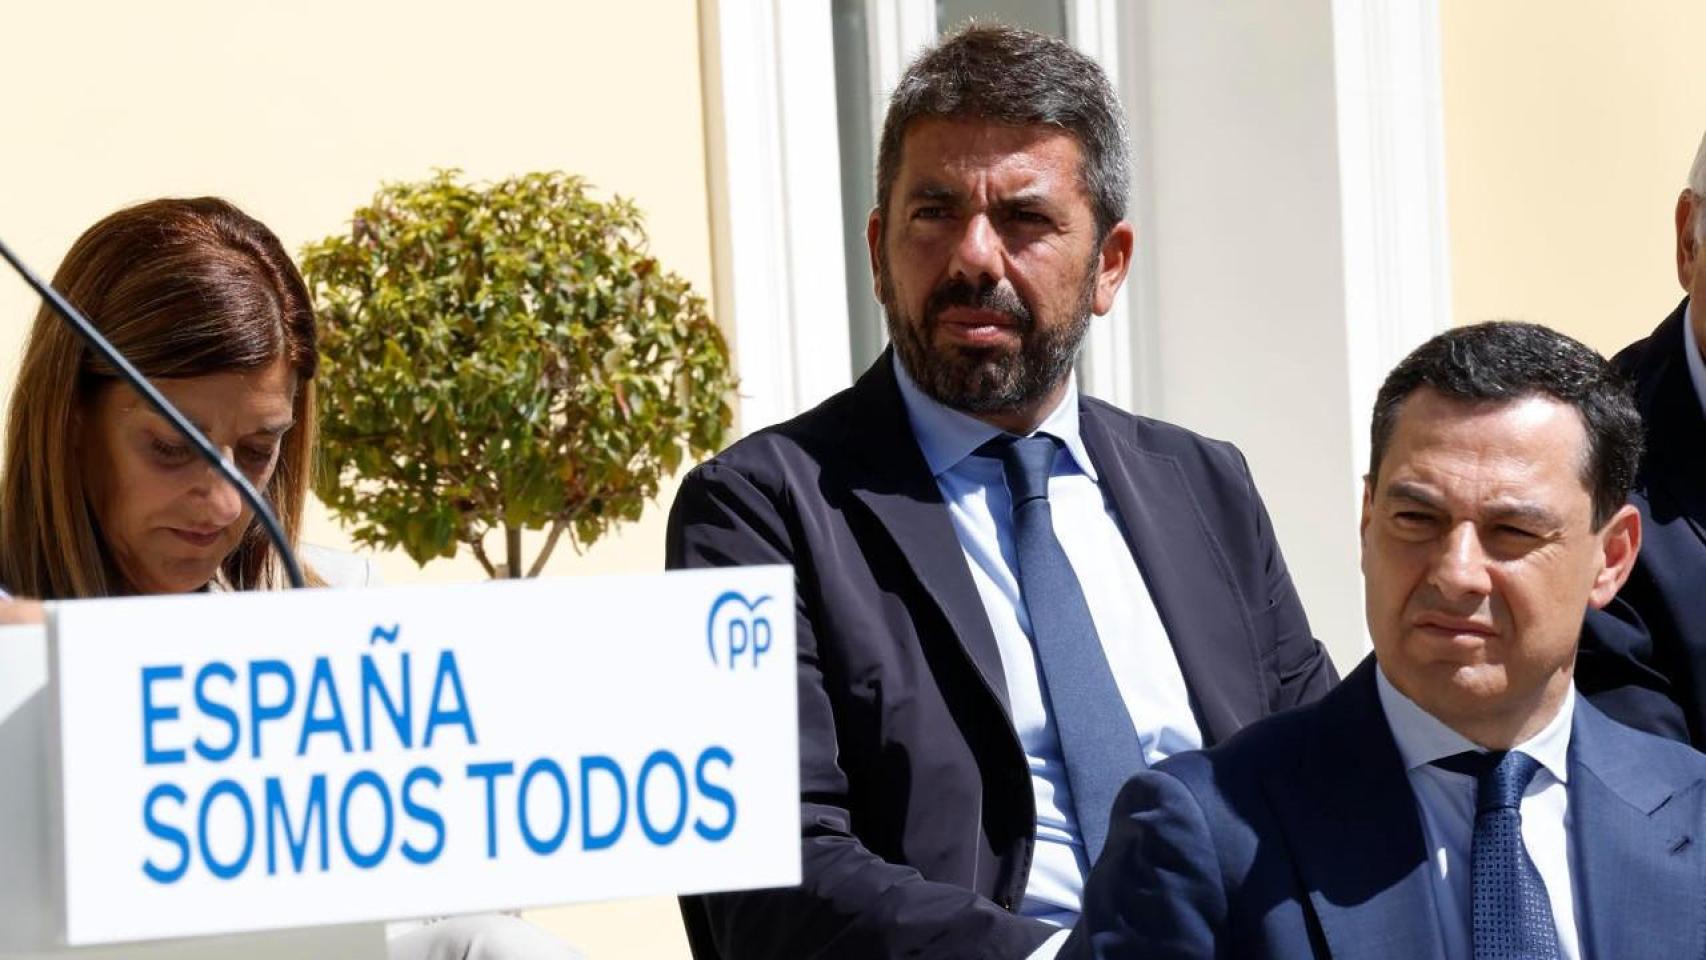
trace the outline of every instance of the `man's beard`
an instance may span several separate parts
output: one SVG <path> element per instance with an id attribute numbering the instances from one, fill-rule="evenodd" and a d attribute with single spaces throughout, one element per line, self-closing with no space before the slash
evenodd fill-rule
<path id="1" fill-rule="evenodd" d="M 924 302 L 922 323 L 906 316 L 899 306 L 885 261 L 881 266 L 880 293 L 889 335 L 907 372 L 925 393 L 946 406 L 973 414 L 999 413 L 1022 409 L 1046 396 L 1067 378 L 1089 325 L 1097 274 L 1090 265 L 1070 322 L 1048 329 L 1039 329 L 1031 310 L 1009 285 L 991 282 L 977 287 L 964 280 L 951 281 L 937 288 Z M 1010 318 L 1021 341 L 1017 351 L 959 346 L 932 347 L 942 311 L 955 306 L 992 311 Z"/>

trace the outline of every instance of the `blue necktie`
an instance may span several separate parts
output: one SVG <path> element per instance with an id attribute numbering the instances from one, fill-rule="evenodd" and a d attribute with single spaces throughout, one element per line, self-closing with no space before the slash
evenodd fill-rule
<path id="1" fill-rule="evenodd" d="M 1059 442 L 1042 434 L 1030 438 L 1000 437 L 979 448 L 978 454 L 1000 458 L 1012 503 L 1012 525 L 1020 588 L 1062 752 L 1078 825 L 1089 861 L 1093 863 L 1103 847 L 1115 795 L 1132 774 L 1146 767 L 1133 723 L 1108 664 L 1078 578 L 1054 532 L 1047 487 Z"/>
<path id="2" fill-rule="evenodd" d="M 1477 778 L 1477 797 L 1471 859 L 1471 901 L 1473 952 L 1475 960 L 1556 960 L 1561 956 L 1546 888 L 1522 841 L 1520 807 L 1522 795 L 1540 767 L 1538 760 L 1517 751 L 1467 752 L 1433 761 L 1435 766 Z"/>

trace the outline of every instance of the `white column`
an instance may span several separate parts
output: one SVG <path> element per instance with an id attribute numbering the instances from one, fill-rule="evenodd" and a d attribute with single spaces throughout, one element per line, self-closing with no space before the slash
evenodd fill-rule
<path id="1" fill-rule="evenodd" d="M 1394 4 L 1379 0 L 1333 0 L 1339 129 L 1339 156 L 1344 242 L 1347 349 L 1350 361 L 1349 403 L 1353 412 L 1369 412 L 1385 374 L 1412 349 L 1450 324 L 1449 235 L 1446 214 L 1437 0 L 1423 0 Z M 1370 450 L 1365 416 L 1364 428 L 1352 437 L 1355 464 L 1367 465 Z M 1360 477 L 1353 485 L 1360 496 Z"/>
<path id="2" fill-rule="evenodd" d="M 1131 102 L 1149 114 L 1136 191 L 1149 197 L 1148 223 L 1138 222 L 1154 256 L 1153 362 L 1159 384 L 1156 413 L 1193 429 L 1238 442 L 1250 461 L 1313 626 L 1344 668 L 1366 651 L 1359 570 L 1359 478 L 1366 468 L 1366 437 L 1374 388 L 1406 348 L 1442 326 L 1449 301 L 1439 154 L 1437 48 L 1431 3 L 1387 4 L 1379 0 L 1222 0 L 1213 4 L 1145 3 L 1141 90 Z"/>
<path id="3" fill-rule="evenodd" d="M 740 383 L 739 426 L 743 433 L 782 420 L 810 407 L 850 382 L 846 287 L 843 269 L 838 137 L 835 112 L 833 35 L 828 0 L 706 0 L 702 8 L 717 310 L 725 330 L 731 330 Z"/>
<path id="4" fill-rule="evenodd" d="M 1148 67 L 1142 51 L 1147 33 L 1147 4 L 1121 4 L 1114 0 L 1068 0 L 1066 7 L 1068 35 L 1074 46 L 1100 63 L 1124 105 L 1132 149 L 1132 189 L 1128 197 L 1127 219 L 1138 227 L 1137 241 L 1127 278 L 1108 315 L 1093 320 L 1078 364 L 1083 391 L 1132 411 L 1152 413 L 1159 400 L 1157 379 L 1148 362 L 1155 354 L 1153 300 L 1155 277 L 1153 246 L 1143 226 L 1151 221 L 1150 194 L 1140 186 L 1148 145 L 1147 104 L 1142 85 L 1132 79 L 1144 76 Z"/>

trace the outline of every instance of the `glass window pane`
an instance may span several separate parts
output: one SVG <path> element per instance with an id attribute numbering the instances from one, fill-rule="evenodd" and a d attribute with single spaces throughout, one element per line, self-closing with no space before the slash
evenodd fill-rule
<path id="1" fill-rule="evenodd" d="M 886 341 L 881 310 L 874 298 L 864 227 L 874 203 L 874 157 L 877 132 L 873 128 L 874 83 L 871 73 L 865 0 L 832 0 L 838 129 L 841 159 L 841 193 L 844 235 L 844 265 L 848 304 L 850 355 L 853 375 L 856 379 L 883 349 Z"/>

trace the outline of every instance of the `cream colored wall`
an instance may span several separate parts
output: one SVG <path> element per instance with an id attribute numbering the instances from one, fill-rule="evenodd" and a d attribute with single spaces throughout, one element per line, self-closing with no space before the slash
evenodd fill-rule
<path id="1" fill-rule="evenodd" d="M 1672 212 L 1706 123 L 1706 6 L 1698 0 L 1441 0 L 1443 98 L 1455 322 L 1513 317 L 1553 325 L 1608 354 L 1647 334 L 1683 295 L 1674 275 Z"/>
<path id="2" fill-rule="evenodd" d="M 701 108 L 697 10 L 694 0 L 655 0 L 626 4 L 533 1 L 235 4 L 206 0 L 134 5 L 114 1 L 17 5 L 0 34 L 0 88 L 9 91 L 4 159 L 0 164 L 0 235 L 45 276 L 82 228 L 119 206 L 160 195 L 219 194 L 271 225 L 293 252 L 308 240 L 347 229 L 348 214 L 383 180 L 425 177 L 434 167 L 459 166 L 476 178 L 559 168 L 585 175 L 602 191 L 632 196 L 646 212 L 653 245 L 663 262 L 710 294 L 711 266 Z M 552 572 L 656 569 L 661 565 L 661 509 L 582 556 L 560 546 Z M 21 282 L 0 276 L 0 389 L 9 397 L 23 335 L 36 303 Z M 419 569 L 399 552 L 378 557 L 387 581 L 460 580 L 484 576 L 470 557 Z M 317 512 L 308 539 L 335 546 L 348 543 L 338 528 Z"/>
<path id="3" fill-rule="evenodd" d="M 112 0 L 9 5 L 0 34 L 0 88 L 8 93 L 0 171 L 0 236 L 45 276 L 84 227 L 122 205 L 162 195 L 220 194 L 269 224 L 293 252 L 308 240 L 347 229 L 347 216 L 382 180 L 424 177 L 435 167 L 458 166 L 477 178 L 556 168 L 587 176 L 600 190 L 632 197 L 647 214 L 654 252 L 708 296 L 712 277 L 701 100 L 697 6 L 693 0 L 606 3 L 535 0 L 244 3 L 198 0 L 137 4 Z M 578 941 L 592 957 L 684 957 L 684 943 L 672 900 L 548 911 L 538 918 Z M 646 519 L 579 556 L 560 545 L 551 572 L 656 570 L 662 566 L 662 507 L 655 507 Z M 25 330 L 37 304 L 21 281 L 0 275 L 0 396 L 9 397 Z M 420 569 L 399 553 L 377 558 L 388 582 L 468 580 L 484 576 L 471 558 Z M 348 544 L 338 527 L 317 513 L 308 539 L 336 547 Z"/>

